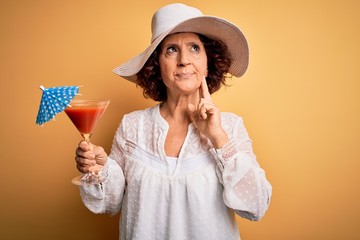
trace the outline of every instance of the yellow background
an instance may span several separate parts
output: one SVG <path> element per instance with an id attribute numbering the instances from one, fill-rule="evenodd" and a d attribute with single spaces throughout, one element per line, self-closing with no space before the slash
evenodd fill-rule
<path id="1" fill-rule="evenodd" d="M 259 161 L 273 186 L 273 198 L 267 215 L 258 223 L 238 218 L 243 239 L 315 239 L 356 239 L 359 232 L 360 212 L 359 174 L 360 166 L 359 142 L 360 132 L 360 2 L 356 0 L 304 0 L 300 1 L 278 0 L 267 1 L 255 0 L 187 1 L 183 2 L 200 8 L 205 14 L 223 17 L 241 27 L 248 40 L 250 49 L 250 65 L 245 77 L 229 81 L 233 86 L 222 90 L 214 95 L 214 99 L 223 111 L 231 111 L 243 116 Z M 152 101 L 143 98 L 140 89 L 112 73 L 112 69 L 146 48 L 150 38 L 150 20 L 155 9 L 174 1 L 68 0 L 0 0 L 0 88 L 1 94 L 0 143 L 0 239 L 118 239 L 118 216 L 112 217 L 92 214 L 82 205 L 77 188 L 70 183 L 70 179 L 78 174 L 74 164 L 74 150 L 81 138 L 64 113 L 42 127 L 34 125 L 41 96 L 40 86 L 83 85 L 80 91 L 87 98 L 108 98 L 112 101 L 93 137 L 93 142 L 110 150 L 113 134 L 124 113 L 154 105 Z"/>

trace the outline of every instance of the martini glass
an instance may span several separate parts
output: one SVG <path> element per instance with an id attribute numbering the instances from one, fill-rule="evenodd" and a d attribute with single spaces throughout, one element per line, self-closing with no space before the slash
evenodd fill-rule
<path id="1" fill-rule="evenodd" d="M 68 106 L 64 111 L 78 130 L 86 142 L 90 143 L 90 139 L 100 119 L 101 118 L 110 102 L 109 100 L 72 100 L 70 103 L 71 106 Z M 97 173 L 96 169 L 91 169 L 90 172 L 74 178 L 71 182 L 76 185 L 91 184 L 97 184 L 103 181 Z"/>

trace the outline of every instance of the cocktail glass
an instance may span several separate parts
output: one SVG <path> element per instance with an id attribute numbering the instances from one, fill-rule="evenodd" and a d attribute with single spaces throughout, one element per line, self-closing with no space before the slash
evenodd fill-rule
<path id="1" fill-rule="evenodd" d="M 110 102 L 109 100 L 72 100 L 70 103 L 71 106 L 68 106 L 65 110 L 65 112 L 85 140 L 89 143 L 92 135 L 100 119 L 104 113 Z M 74 178 L 72 179 L 72 183 L 76 185 L 91 184 L 97 184 L 102 182 L 104 180 L 98 175 L 98 171 L 94 165 L 94 169 L 90 169 L 90 172 Z"/>

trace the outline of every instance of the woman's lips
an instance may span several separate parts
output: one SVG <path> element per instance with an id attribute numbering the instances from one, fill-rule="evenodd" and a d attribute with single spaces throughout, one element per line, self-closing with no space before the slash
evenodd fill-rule
<path id="1" fill-rule="evenodd" d="M 193 77 L 194 73 L 177 73 L 176 75 L 177 77 L 186 79 L 187 78 Z"/>

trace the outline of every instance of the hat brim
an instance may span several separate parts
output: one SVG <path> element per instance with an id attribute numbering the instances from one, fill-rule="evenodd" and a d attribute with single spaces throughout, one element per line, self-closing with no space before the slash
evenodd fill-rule
<path id="1" fill-rule="evenodd" d="M 132 82 L 136 82 L 137 74 L 142 68 L 152 53 L 165 37 L 173 33 L 186 32 L 192 32 L 201 34 L 215 40 L 220 40 L 226 44 L 231 55 L 232 63 L 229 69 L 229 73 L 237 77 L 243 76 L 248 66 L 249 56 L 248 44 L 243 34 L 238 27 L 226 20 L 217 17 L 209 16 L 199 16 L 201 17 L 192 18 L 185 21 L 164 32 L 155 39 L 148 48 L 140 54 L 129 60 L 123 64 L 115 68 L 113 71 L 117 74 Z"/>

